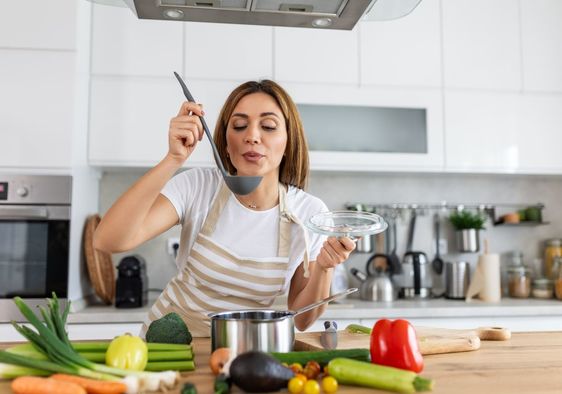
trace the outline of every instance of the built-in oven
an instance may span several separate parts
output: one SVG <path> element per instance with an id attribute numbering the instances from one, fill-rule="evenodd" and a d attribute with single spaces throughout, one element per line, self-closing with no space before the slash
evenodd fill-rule
<path id="1" fill-rule="evenodd" d="M 61 299 L 66 299 L 68 284 L 70 223 L 72 180 L 70 176 L 0 174 L 0 321 L 20 320 L 21 316 L 15 307 L 12 299 L 16 296 L 24 298 L 30 305 L 43 304 L 46 297 L 51 297 L 53 292 Z"/>

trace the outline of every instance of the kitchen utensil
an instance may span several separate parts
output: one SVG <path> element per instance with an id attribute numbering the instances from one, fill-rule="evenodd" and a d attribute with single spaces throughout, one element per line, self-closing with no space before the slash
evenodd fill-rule
<path id="1" fill-rule="evenodd" d="M 372 239 L 373 235 L 366 235 L 362 237 L 361 237 L 357 240 L 356 251 L 360 253 L 371 253 L 373 249 Z"/>
<path id="2" fill-rule="evenodd" d="M 470 264 L 466 261 L 447 261 L 445 264 L 445 297 L 453 299 L 464 299 L 469 286 Z"/>
<path id="3" fill-rule="evenodd" d="M 361 281 L 360 292 L 360 299 L 367 301 L 376 301 L 389 302 L 397 299 L 397 289 L 392 280 L 386 273 L 379 270 L 374 274 L 365 275 L 364 273 L 353 267 L 350 272 L 358 279 Z M 366 266 L 370 266 L 370 262 L 368 261 Z"/>
<path id="4" fill-rule="evenodd" d="M 388 225 L 381 216 L 373 213 L 353 211 L 331 211 L 319 213 L 312 216 L 305 223 L 306 227 L 312 231 L 324 235 L 338 237 L 345 237 L 356 238 L 372 234 L 376 234 L 385 231 Z"/>
<path id="5" fill-rule="evenodd" d="M 402 266 L 401 282 L 402 286 L 401 293 L 404 298 L 429 298 L 432 294 L 432 283 L 431 266 L 424 252 L 420 252 L 411 251 L 406 253 Z"/>
<path id="6" fill-rule="evenodd" d="M 323 299 L 294 311 L 288 310 L 284 311 L 268 310 L 244 310 L 213 313 L 209 314 L 211 322 L 211 343 L 213 351 L 220 347 L 228 347 L 232 349 L 238 354 L 246 351 L 255 350 L 267 352 L 287 352 L 292 351 L 294 343 L 294 317 L 333 300 L 352 293 L 359 289 L 351 288 L 345 291 Z"/>
<path id="7" fill-rule="evenodd" d="M 260 176 L 245 176 L 231 175 L 227 173 L 219 155 L 219 153 L 204 118 L 201 115 L 200 118 L 204 131 L 210 142 L 216 162 L 224 180 L 229 189 L 235 194 L 244 195 L 248 194 L 255 190 L 261 181 L 262 177 Z M 175 72 L 174 73 L 183 90 L 185 96 L 188 101 L 195 102 L 195 101 L 181 77 Z"/>
<path id="8" fill-rule="evenodd" d="M 96 294 L 107 306 L 113 302 L 115 295 L 115 269 L 113 265 L 112 258 L 110 254 L 94 248 L 93 243 L 93 239 L 94 233 L 101 220 L 100 216 L 96 214 L 87 217 L 84 233 L 84 250 L 89 278 Z"/>
<path id="9" fill-rule="evenodd" d="M 375 249 L 376 253 L 369 259 L 371 263 L 366 266 L 367 274 L 370 275 L 371 268 L 377 269 L 378 268 L 385 272 L 389 269 L 389 265 L 388 256 L 384 253 L 385 237 L 384 233 L 379 233 L 375 235 Z"/>
<path id="10" fill-rule="evenodd" d="M 412 209 L 408 231 L 408 236 L 407 241 L 406 252 L 409 252 L 413 250 L 413 246 L 414 234 L 416 222 L 416 213 L 415 209 Z"/>
<path id="11" fill-rule="evenodd" d="M 388 259 L 390 271 L 392 275 L 399 275 L 402 271 L 400 260 L 396 252 L 397 248 L 397 221 L 396 216 L 390 220 L 390 225 L 392 229 L 392 245 L 393 243 L 392 249 L 389 254 Z"/>
<path id="12" fill-rule="evenodd" d="M 320 342 L 324 349 L 336 349 L 337 345 L 338 336 L 337 329 L 337 323 L 334 321 L 325 321 L 324 324 L 325 331 L 321 332 L 320 337 Z"/>
<path id="13" fill-rule="evenodd" d="M 481 341 L 493 340 L 501 341 L 511 339 L 511 333 L 509 329 L 498 327 L 483 327 L 470 330 L 463 330 L 427 327 L 415 327 L 421 353 L 424 355 L 471 351 L 479 349 L 481 345 Z M 346 331 L 338 331 L 338 349 L 370 348 L 370 335 L 361 333 L 350 333 Z M 296 334 L 295 344 L 294 349 L 299 351 L 304 350 L 322 350 L 323 348 L 320 342 L 320 332 L 305 332 Z"/>
<path id="14" fill-rule="evenodd" d="M 439 246 L 440 240 L 440 219 L 438 214 L 435 214 L 434 217 L 435 232 L 436 242 L 436 253 L 432 262 L 432 266 L 434 271 L 440 276 L 443 270 L 443 261 L 440 256 Z"/>

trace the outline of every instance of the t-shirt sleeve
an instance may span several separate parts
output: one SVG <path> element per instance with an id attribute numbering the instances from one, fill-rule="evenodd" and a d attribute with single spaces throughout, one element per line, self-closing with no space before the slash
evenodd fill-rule
<path id="1" fill-rule="evenodd" d="M 183 223 L 187 207 L 186 206 L 188 200 L 189 186 L 187 171 L 185 171 L 176 175 L 169 180 L 161 191 L 161 194 L 167 198 L 171 202 L 175 209 L 179 218 L 180 223 Z"/>

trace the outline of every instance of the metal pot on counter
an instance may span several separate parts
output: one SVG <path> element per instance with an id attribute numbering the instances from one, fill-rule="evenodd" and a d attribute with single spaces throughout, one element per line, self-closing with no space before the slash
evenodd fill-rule
<path id="1" fill-rule="evenodd" d="M 222 347 L 228 347 L 232 349 L 238 354 L 246 351 L 255 350 L 266 352 L 292 352 L 295 338 L 294 321 L 295 316 L 315 308 L 336 299 L 352 293 L 359 289 L 351 288 L 343 292 L 334 295 L 294 311 L 258 310 L 260 309 L 220 312 L 208 314 L 211 320 L 211 340 L 212 350 Z"/>

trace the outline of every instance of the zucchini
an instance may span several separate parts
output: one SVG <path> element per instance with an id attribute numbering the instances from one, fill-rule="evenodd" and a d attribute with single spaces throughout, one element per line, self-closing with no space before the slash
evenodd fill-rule
<path id="1" fill-rule="evenodd" d="M 329 375 L 335 378 L 339 384 L 360 386 L 391 391 L 402 393 L 413 393 L 421 391 L 431 391 L 433 387 L 433 380 L 419 376 L 414 372 L 406 370 L 342 358 L 335 358 L 328 365 Z"/>
<path id="2" fill-rule="evenodd" d="M 370 354 L 369 349 L 357 348 L 355 349 L 340 349 L 317 351 L 299 351 L 283 353 L 278 353 L 274 352 L 270 354 L 279 361 L 290 365 L 294 363 L 298 363 L 304 366 L 309 361 L 317 361 L 322 367 L 329 363 L 333 358 L 345 358 L 369 362 L 370 360 Z"/>

